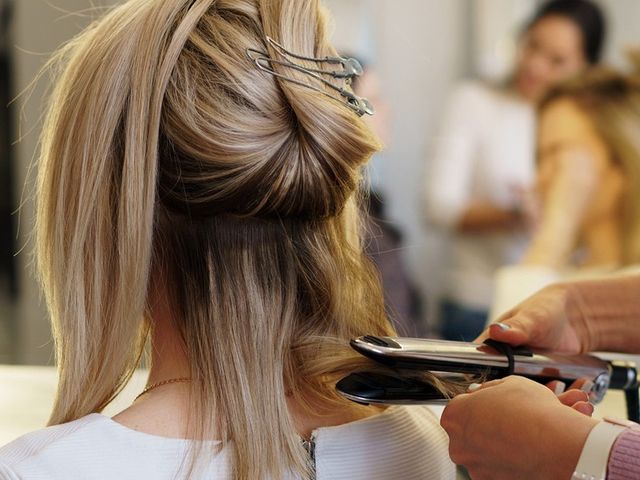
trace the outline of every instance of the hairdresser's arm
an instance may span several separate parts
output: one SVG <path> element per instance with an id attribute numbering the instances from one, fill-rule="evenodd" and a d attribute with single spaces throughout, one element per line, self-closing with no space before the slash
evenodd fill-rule
<path id="1" fill-rule="evenodd" d="M 545 288 L 506 313 L 479 338 L 480 341 L 489 336 L 494 339 L 516 345 L 526 344 L 531 346 L 575 353 L 593 351 L 612 351 L 636 353 L 640 352 L 640 276 L 630 276 L 552 285 Z"/>
<path id="2" fill-rule="evenodd" d="M 472 393 L 457 396 L 449 403 L 440 421 L 450 438 L 450 456 L 455 463 L 466 467 L 474 480 L 545 480 L 570 479 L 575 468 L 586 440 L 591 430 L 598 422 L 561 402 L 551 390 L 544 386 L 520 377 L 510 377 L 506 379 L 485 383 L 482 388 Z M 573 391 L 568 395 L 582 395 L 583 404 L 587 397 L 583 392 Z"/>

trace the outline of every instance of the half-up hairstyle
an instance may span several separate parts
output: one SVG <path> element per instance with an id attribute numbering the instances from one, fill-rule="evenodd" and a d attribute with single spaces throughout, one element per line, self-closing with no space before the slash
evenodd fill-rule
<path id="1" fill-rule="evenodd" d="M 363 334 L 392 335 L 394 331 L 386 318 L 377 275 L 361 250 L 358 205 L 361 169 L 379 145 L 363 121 L 348 107 L 313 90 L 262 72 L 245 55 L 248 47 L 276 54 L 264 39 L 268 35 L 299 55 L 318 57 L 336 54 L 327 39 L 325 15 L 317 0 L 130 0 L 101 18 L 63 48 L 52 62 L 62 66 L 51 100 L 42 140 L 37 203 L 37 261 L 53 325 L 60 379 L 50 424 L 63 423 L 103 409 L 123 388 L 138 363 L 153 320 L 149 316 L 152 286 L 162 284 L 170 301 L 172 317 L 191 365 L 191 421 L 198 439 L 220 438 L 222 446 L 232 445 L 234 479 L 283 478 L 289 471 L 308 476 L 308 463 L 287 407 L 287 395 L 313 411 L 351 408 L 334 393 L 334 380 L 364 364 L 346 346 L 349 339 Z M 282 73 L 305 82 L 313 81 L 295 70 Z"/>

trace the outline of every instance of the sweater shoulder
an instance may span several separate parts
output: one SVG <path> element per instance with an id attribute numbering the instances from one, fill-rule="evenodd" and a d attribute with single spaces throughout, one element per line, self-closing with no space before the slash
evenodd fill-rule
<path id="1" fill-rule="evenodd" d="M 101 416 L 96 414 L 91 414 L 70 422 L 58 425 L 47 427 L 24 435 L 0 448 L 0 471 L 8 478 L 18 478 L 9 476 L 9 474 L 2 470 L 10 471 L 11 467 L 16 465 L 30 458 L 35 457 L 50 449 L 81 432 L 96 422 L 100 421 Z"/>

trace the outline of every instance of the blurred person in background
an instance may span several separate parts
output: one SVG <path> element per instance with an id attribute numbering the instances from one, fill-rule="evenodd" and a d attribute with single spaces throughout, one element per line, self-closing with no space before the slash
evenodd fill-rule
<path id="1" fill-rule="evenodd" d="M 608 68 L 598 67 L 578 78 L 556 87 L 542 100 L 539 111 L 537 185 L 541 206 L 541 215 L 531 243 L 519 265 L 503 267 L 497 272 L 496 293 L 491 317 L 495 317 L 544 286 L 557 281 L 575 279 L 612 273 L 622 268 L 633 271 L 640 263 L 640 134 L 640 78 L 636 73 L 626 74 Z M 638 53 L 632 57 L 638 63 Z"/>
<path id="2" fill-rule="evenodd" d="M 599 61 L 605 34 L 604 16 L 595 4 L 586 0 L 556 0 L 544 4 L 528 24 L 522 36 L 518 61 L 511 79 L 503 87 L 477 83 L 466 83 L 457 88 L 450 101 L 430 166 L 425 190 L 428 217 L 433 222 L 450 230 L 453 236 L 451 254 L 441 311 L 442 336 L 447 339 L 471 341 L 481 332 L 486 322 L 494 293 L 493 277 L 498 267 L 520 261 L 528 238 L 529 207 L 528 196 L 534 178 L 535 125 L 534 104 L 556 83 L 576 75 Z"/>

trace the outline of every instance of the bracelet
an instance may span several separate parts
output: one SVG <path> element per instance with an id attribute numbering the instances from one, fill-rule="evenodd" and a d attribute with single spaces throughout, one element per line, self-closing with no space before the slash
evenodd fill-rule
<path id="1" fill-rule="evenodd" d="M 606 417 L 592 429 L 587 438 L 577 465 L 573 474 L 570 480 L 606 480 L 608 461 L 611 449 L 619 435 L 634 423 L 632 422 Z"/>

